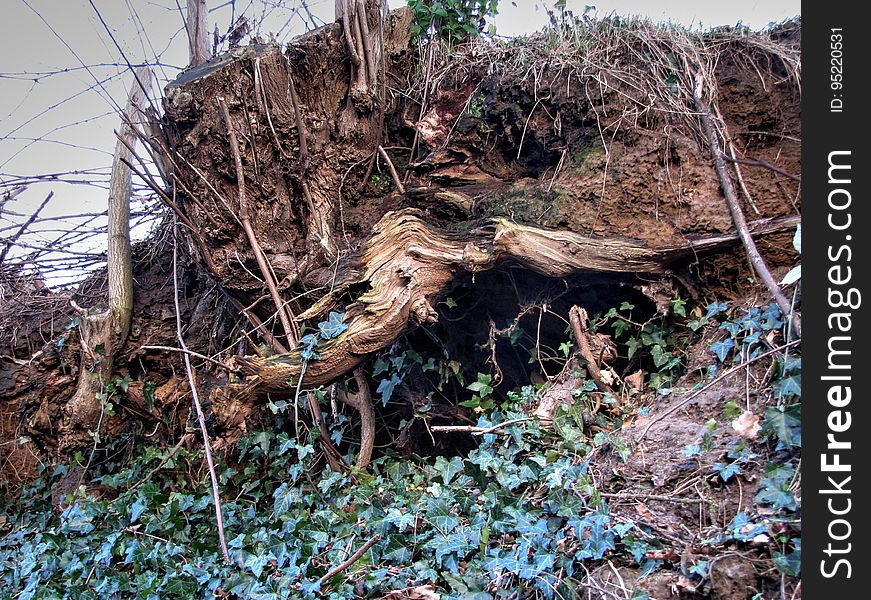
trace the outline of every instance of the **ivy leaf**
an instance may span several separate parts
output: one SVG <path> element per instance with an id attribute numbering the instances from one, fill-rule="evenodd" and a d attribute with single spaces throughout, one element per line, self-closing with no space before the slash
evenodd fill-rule
<path id="1" fill-rule="evenodd" d="M 132 504 L 130 508 L 131 512 L 131 523 L 135 523 L 144 512 L 148 506 L 148 502 L 146 498 L 142 496 L 139 496 L 136 501 Z"/>
<path id="2" fill-rule="evenodd" d="M 457 456 L 452 457 L 450 461 L 441 456 L 436 459 L 435 468 L 441 476 L 443 485 L 448 485 L 453 480 L 454 476 L 460 473 L 464 470 L 464 464 L 462 459 Z"/>
<path id="3" fill-rule="evenodd" d="M 773 386 L 777 398 L 782 398 L 788 396 L 801 396 L 801 373 L 795 373 L 776 381 Z"/>
<path id="4" fill-rule="evenodd" d="M 300 344 L 306 347 L 311 348 L 317 345 L 318 341 L 318 338 L 316 334 L 307 334 L 300 339 Z"/>
<path id="5" fill-rule="evenodd" d="M 295 487 L 291 487 L 285 482 L 280 485 L 273 493 L 273 516 L 279 516 L 285 514 L 290 513 L 292 509 L 301 499 L 299 492 Z"/>
<path id="6" fill-rule="evenodd" d="M 719 474 L 723 481 L 727 482 L 735 475 L 741 473 L 741 469 L 739 465 L 735 463 L 726 464 L 717 462 L 712 467 L 712 469 Z"/>
<path id="7" fill-rule="evenodd" d="M 614 337 L 619 338 L 629 327 L 629 323 L 622 319 L 618 319 L 611 325 L 615 331 Z"/>
<path id="8" fill-rule="evenodd" d="M 199 586 L 197 582 L 193 580 L 176 577 L 170 580 L 167 584 L 166 591 L 168 596 L 180 598 L 190 598 L 195 596 Z"/>
<path id="9" fill-rule="evenodd" d="M 760 490 L 755 497 L 755 501 L 760 504 L 771 506 L 777 510 L 786 510 L 793 511 L 799 509 L 794 493 L 790 490 L 795 474 L 795 467 L 790 464 L 772 465 L 766 469 L 766 476 L 761 483 Z"/>
<path id="10" fill-rule="evenodd" d="M 432 548 L 435 552 L 436 561 L 440 565 L 444 564 L 445 557 L 450 556 L 461 558 L 471 549 L 477 546 L 480 535 L 464 528 L 459 531 L 445 536 L 437 535 L 427 543 L 427 547 Z M 456 560 L 452 563 L 456 567 Z M 456 572 L 455 567 L 450 570 Z"/>
<path id="11" fill-rule="evenodd" d="M 698 575 L 703 578 L 707 576 L 708 572 L 708 561 L 704 560 L 700 560 L 689 568 L 689 572 Z"/>
<path id="12" fill-rule="evenodd" d="M 490 385 L 492 378 L 489 374 L 479 374 L 477 381 L 472 383 L 467 386 L 468 390 L 478 393 L 481 397 L 485 397 L 489 395 L 493 392 L 493 388 Z"/>
<path id="13" fill-rule="evenodd" d="M 250 555 L 245 561 L 244 566 L 250 569 L 255 576 L 255 577 L 260 578 L 264 568 L 270 558 L 268 554 L 262 554 L 260 555 Z"/>
<path id="14" fill-rule="evenodd" d="M 790 576 L 799 576 L 801 569 L 801 538 L 793 538 L 791 541 L 795 547 L 794 551 L 787 554 L 776 553 L 772 560 L 780 572 Z"/>
<path id="15" fill-rule="evenodd" d="M 720 302 L 722 303 L 713 302 L 706 307 L 706 311 L 705 319 L 709 319 L 718 314 L 724 313 L 728 310 L 729 306 L 729 302 Z"/>
<path id="16" fill-rule="evenodd" d="M 636 337 L 631 337 L 627 342 L 627 360 L 631 360 L 634 355 L 638 349 L 642 345 L 640 340 Z"/>
<path id="17" fill-rule="evenodd" d="M 342 313 L 331 311 L 327 321 L 321 322 L 318 325 L 321 337 L 326 340 L 336 338 L 343 332 L 348 329 L 348 325 L 343 322 L 344 317 L 344 313 Z"/>
<path id="18" fill-rule="evenodd" d="M 657 344 L 652 347 L 650 351 L 656 367 L 659 368 L 666 364 L 672 358 L 672 354 L 663 350 L 662 346 Z"/>
<path id="19" fill-rule="evenodd" d="M 720 362 L 724 362 L 735 345 L 733 340 L 729 338 L 716 341 L 710 346 L 710 350 L 716 355 Z"/>
<path id="20" fill-rule="evenodd" d="M 763 426 L 764 431 L 774 434 L 780 441 L 788 447 L 801 445 L 801 421 L 799 404 L 781 408 L 774 406 L 768 407 L 765 412 L 765 418 Z"/>
<path id="21" fill-rule="evenodd" d="M 394 389 L 401 381 L 399 377 L 394 373 L 389 379 L 382 379 L 376 391 L 382 396 L 382 402 L 385 407 L 392 396 Z"/>
<path id="22" fill-rule="evenodd" d="M 430 498 L 428 504 L 426 516 L 427 520 L 433 524 L 438 530 L 444 534 L 451 533 L 460 523 L 459 519 L 452 511 L 448 501 L 442 498 Z"/>
<path id="23" fill-rule="evenodd" d="M 700 444 L 693 444 L 684 446 L 683 452 L 684 456 L 689 457 L 696 456 L 701 454 L 701 448 Z"/>

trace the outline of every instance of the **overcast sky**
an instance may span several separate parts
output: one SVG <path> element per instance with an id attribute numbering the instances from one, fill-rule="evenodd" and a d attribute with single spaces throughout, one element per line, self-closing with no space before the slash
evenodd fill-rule
<path id="1" fill-rule="evenodd" d="M 158 93 L 163 84 L 174 77 L 187 60 L 186 38 L 178 6 L 184 6 L 186 0 L 3 0 L 4 30 L 0 45 L 0 194 L 16 181 L 14 177 L 78 171 L 99 171 L 98 181 L 107 181 L 118 123 L 117 108 L 125 103 L 130 79 L 126 64 L 157 63 Z M 656 21 L 670 21 L 703 28 L 741 22 L 754 30 L 801 14 L 799 0 L 731 0 L 727 2 L 683 2 L 628 0 L 595 1 L 596 15 L 644 15 Z M 243 12 L 260 24 L 265 38 L 271 33 L 282 43 L 308 28 L 333 20 L 334 0 L 309 0 L 307 12 L 292 0 L 208 0 L 210 29 L 216 25 L 225 33 L 233 15 Z M 35 185 L 4 209 L 27 213 L 52 190 L 56 193 L 44 216 L 105 209 L 106 192 L 96 186 L 45 184 Z M 496 18 L 497 35 L 520 35 L 538 30 L 547 24 L 546 2 L 500 0 L 500 15 Z M 0 240 L 11 232 L 1 230 L 16 218 L 0 213 Z M 582 15 L 586 2 L 569 0 L 566 7 Z M 392 7 L 404 5 L 406 0 L 389 0 Z M 78 180 L 95 179 L 86 175 L 66 177 Z"/>

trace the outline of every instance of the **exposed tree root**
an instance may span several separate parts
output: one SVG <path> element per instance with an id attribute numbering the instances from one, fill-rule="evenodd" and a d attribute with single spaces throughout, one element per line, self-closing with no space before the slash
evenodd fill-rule
<path id="1" fill-rule="evenodd" d="M 736 234 L 690 237 L 684 245 L 651 247 L 639 241 L 626 238 L 593 238 L 567 231 L 555 231 L 516 224 L 502 219 L 468 233 L 455 233 L 438 230 L 425 223 L 415 211 L 389 212 L 376 227 L 363 254 L 340 265 L 334 291 L 299 318 L 313 318 L 325 313 L 350 286 L 365 283 L 370 287 L 344 311 L 348 328 L 342 335 L 319 348 L 321 359 L 307 363 L 304 382 L 310 386 L 328 383 L 359 365 L 368 354 L 387 347 L 412 327 L 435 322 L 438 317 L 433 307 L 461 273 L 476 273 L 502 266 L 521 266 L 546 276 L 557 278 L 584 272 L 666 273 L 671 263 L 699 252 L 709 251 L 736 242 Z M 270 357 L 245 356 L 236 360 L 247 377 L 215 392 L 233 396 L 237 402 L 246 402 L 265 392 L 287 391 L 299 377 L 301 362 L 297 351 Z M 751 230 L 758 234 L 788 230 L 796 224 L 796 217 L 756 222 Z"/>

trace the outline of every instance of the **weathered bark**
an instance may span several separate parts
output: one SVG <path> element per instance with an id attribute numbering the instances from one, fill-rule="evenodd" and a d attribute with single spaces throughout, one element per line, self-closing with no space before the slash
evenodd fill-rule
<path id="1" fill-rule="evenodd" d="M 332 294 L 325 297 L 301 317 L 312 318 L 324 313 L 350 288 L 365 282 L 370 287 L 344 312 L 349 328 L 338 338 L 325 343 L 320 349 L 320 358 L 307 364 L 303 380 L 308 386 L 329 383 L 359 365 L 368 355 L 389 346 L 411 328 L 434 323 L 438 318 L 434 306 L 460 273 L 476 273 L 507 265 L 519 266 L 549 277 L 564 277 L 578 272 L 666 273 L 670 264 L 690 255 L 734 244 L 738 237 L 733 234 L 690 238 L 681 246 L 650 247 L 637 240 L 621 238 L 591 238 L 570 232 L 546 230 L 514 224 L 504 219 L 469 234 L 453 234 L 432 229 L 413 212 L 387 214 L 378 225 L 363 254 L 351 264 L 342 267 Z M 244 375 L 245 379 L 214 390 L 212 401 L 216 410 L 226 414 L 237 414 L 235 407 L 252 403 L 260 396 L 270 392 L 282 392 L 297 384 L 301 363 L 298 352 L 270 357 L 248 356 L 236 360 Z M 757 235 L 786 230 L 798 223 L 798 218 L 787 218 L 757 223 L 751 228 Z"/>
<path id="2" fill-rule="evenodd" d="M 207 28 L 207 16 L 208 12 L 206 0 L 187 0 L 187 18 L 185 23 L 189 44 L 189 65 L 192 67 L 199 65 L 207 61 L 211 56 L 211 52 L 209 44 L 209 36 Z"/>
<path id="3" fill-rule="evenodd" d="M 108 201 L 108 237 L 107 260 L 108 282 L 108 308 L 95 307 L 83 308 L 74 305 L 80 316 L 81 345 L 82 357 L 78 383 L 75 393 L 65 407 L 66 418 L 62 428 L 67 432 L 66 443 L 74 445 L 88 436 L 88 432 L 99 432 L 103 410 L 100 393 L 111 377 L 116 353 L 122 348 L 130 330 L 133 306 L 133 273 L 130 236 L 130 205 L 132 148 L 136 138 L 133 128 L 141 119 L 141 109 L 151 83 L 152 74 L 148 66 L 136 71 L 120 129 L 113 162 Z"/>

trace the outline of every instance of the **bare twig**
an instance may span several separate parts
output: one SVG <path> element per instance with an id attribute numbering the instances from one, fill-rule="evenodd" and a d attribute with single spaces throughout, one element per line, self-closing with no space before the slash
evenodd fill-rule
<path id="1" fill-rule="evenodd" d="M 615 392 L 604 381 L 596 358 L 593 354 L 589 344 L 589 340 L 587 336 L 588 320 L 587 310 L 574 305 L 569 312 L 570 322 L 575 336 L 578 342 L 579 352 L 587 364 L 587 369 L 599 390 L 604 393 L 615 395 Z"/>
<path id="2" fill-rule="evenodd" d="M 701 394 L 709 389 L 727 377 L 741 370 L 750 364 L 768 356 L 775 354 L 793 346 L 800 344 L 802 340 L 794 340 L 778 347 L 751 358 L 725 371 L 720 375 L 678 403 L 671 407 L 663 413 L 652 418 L 635 442 L 640 443 L 654 424 L 675 412 L 685 406 Z"/>
<path id="3" fill-rule="evenodd" d="M 177 233 L 174 225 L 173 230 L 173 279 L 174 301 L 176 316 L 176 331 L 180 346 L 185 352 L 183 356 L 186 372 L 199 425 L 203 439 L 204 450 L 211 480 L 211 484 L 216 516 L 216 521 L 220 546 L 226 564 L 231 564 L 231 559 L 226 542 L 223 521 L 218 482 L 211 450 L 209 437 L 201 404 L 186 344 L 183 337 L 179 299 L 177 264 Z"/>
<path id="4" fill-rule="evenodd" d="M 183 353 L 211 363 L 228 371 L 233 372 L 237 372 L 240 370 L 205 355 L 185 349 L 168 346 L 154 345 L 142 345 L 139 349 L 148 350 L 168 351 L 172 352 Z"/>
<path id="5" fill-rule="evenodd" d="M 22 225 L 14 235 L 4 240 L 4 246 L 0 254 L 0 264 L 2 264 L 9 249 L 15 245 L 15 243 L 33 223 L 37 219 L 39 214 L 53 197 L 54 192 L 49 192 L 45 199 Z M 25 188 L 22 186 L 17 192 L 23 191 Z M 10 194 L 7 200 L 14 197 L 14 195 Z"/>
<path id="6" fill-rule="evenodd" d="M 335 567 L 331 569 L 319 579 L 318 583 L 321 585 L 326 582 L 337 574 L 343 571 L 352 565 L 358 560 L 376 543 L 381 539 L 380 534 L 376 534 L 365 543 L 347 559 Z"/>
<path id="7" fill-rule="evenodd" d="M 250 216 L 245 187 L 245 181 L 238 142 L 226 102 L 223 97 L 219 97 L 217 101 L 221 109 L 228 132 L 231 150 L 234 158 L 236 168 L 240 210 L 239 217 L 254 254 L 275 306 L 290 346 L 293 347 L 297 346 L 299 339 L 299 327 L 286 304 L 281 298 L 264 253 L 257 239 L 250 221 Z"/>
<path id="8" fill-rule="evenodd" d="M 372 47 L 372 42 L 368 25 L 367 14 L 363 0 L 356 0 L 356 4 L 357 8 L 356 12 L 360 27 L 363 49 L 364 60 L 366 65 L 367 82 L 371 89 L 376 85 L 377 73 L 375 63 L 374 51 Z"/>
<path id="9" fill-rule="evenodd" d="M 484 428 L 475 426 L 431 426 L 430 429 L 432 432 L 453 433 L 468 433 L 475 436 L 479 436 L 487 434 L 496 433 L 500 430 L 508 426 L 523 422 L 534 420 L 533 416 L 509 420 L 492 426 Z"/>
<path id="10" fill-rule="evenodd" d="M 801 338 L 801 329 L 800 318 L 793 311 L 789 301 L 771 274 L 764 259 L 759 252 L 752 237 L 749 232 L 746 220 L 740 206 L 731 177 L 727 169 L 723 153 L 719 148 L 718 136 L 712 115 L 702 97 L 703 77 L 699 72 L 696 76 L 694 91 L 694 101 L 710 151 L 722 190 L 726 199 L 731 215 L 739 236 L 746 250 L 751 263 L 768 289 L 783 314 L 791 316 L 793 327 L 796 335 Z"/>
<path id="11" fill-rule="evenodd" d="M 385 161 L 397 188 L 397 191 L 401 194 L 405 194 L 406 191 L 391 159 L 383 147 L 379 144 L 378 148 L 378 152 Z"/>
<path id="12" fill-rule="evenodd" d="M 319 431 L 318 438 L 323 448 L 327 461 L 334 472 L 341 472 L 346 471 L 348 466 L 335 446 L 330 438 L 329 432 L 322 417 L 320 407 L 314 393 L 308 391 L 307 398 L 309 407 L 313 420 Z"/>
<path id="13" fill-rule="evenodd" d="M 649 500 L 689 504 L 705 503 L 707 501 L 702 498 L 684 498 L 667 495 L 636 493 L 605 493 L 603 492 L 598 495 L 606 498 L 632 500 Z"/>
<path id="14" fill-rule="evenodd" d="M 724 159 L 730 162 L 752 166 L 765 168 L 791 179 L 795 181 L 801 181 L 801 176 L 793 174 L 762 159 L 746 159 L 734 158 L 728 155 L 723 155 Z"/>

